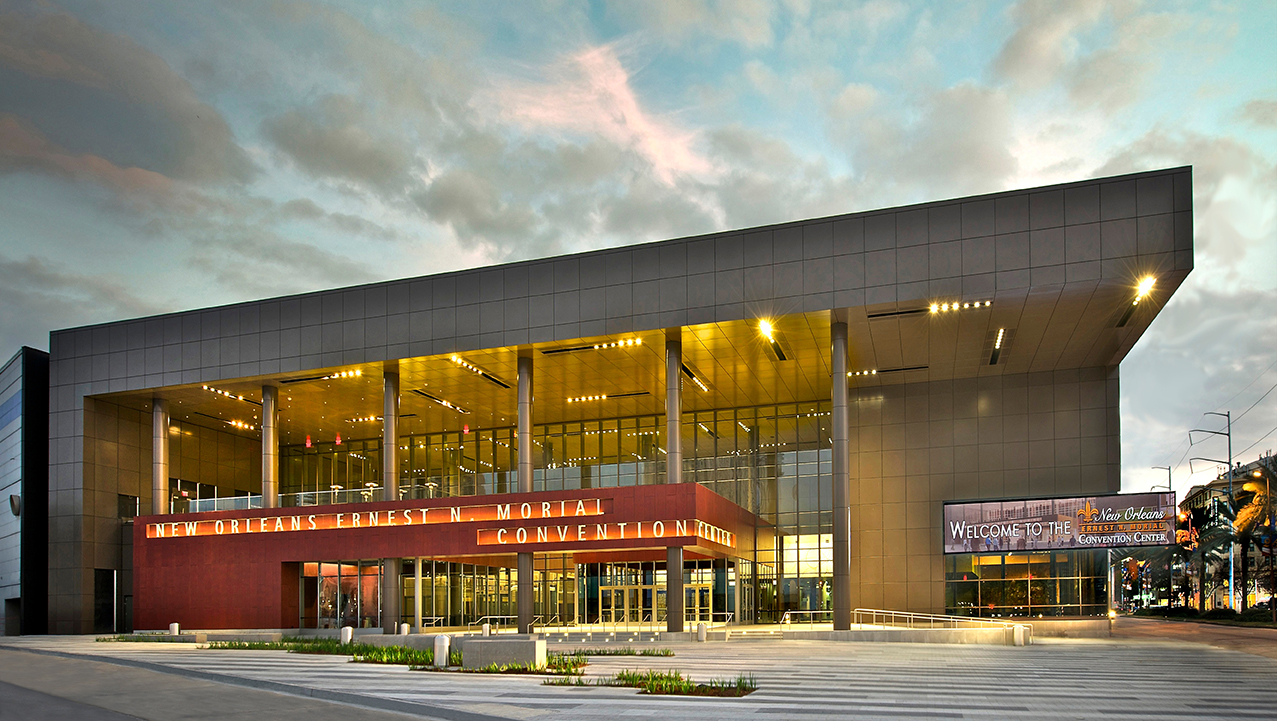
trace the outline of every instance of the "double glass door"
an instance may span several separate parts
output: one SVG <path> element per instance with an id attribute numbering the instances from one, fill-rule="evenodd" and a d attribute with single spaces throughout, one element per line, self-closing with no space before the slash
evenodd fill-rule
<path id="1" fill-rule="evenodd" d="M 713 620 L 712 597 L 712 585 L 690 584 L 684 587 L 685 602 L 684 611 L 686 620 L 694 622 L 699 621 L 709 622 Z"/>
<path id="2" fill-rule="evenodd" d="M 600 587 L 600 618 L 603 623 L 623 623 L 628 624 L 657 623 L 665 618 L 665 590 L 656 586 L 642 585 Z"/>

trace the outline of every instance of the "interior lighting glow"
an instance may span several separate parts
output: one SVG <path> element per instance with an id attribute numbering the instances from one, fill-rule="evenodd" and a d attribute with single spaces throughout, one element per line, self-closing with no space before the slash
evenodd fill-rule
<path id="1" fill-rule="evenodd" d="M 751 429 L 742 422 L 738 421 L 738 425 L 746 432 L 750 432 Z"/>
<path id="2" fill-rule="evenodd" d="M 773 334 L 774 330 L 770 322 L 766 320 L 761 320 L 759 323 L 759 332 L 770 341 L 774 340 Z"/>
<path id="3" fill-rule="evenodd" d="M 347 422 L 354 423 L 367 422 L 382 421 L 384 417 L 380 416 L 368 416 L 366 417 L 359 417 L 348 419 L 347 418 Z"/>
<path id="4" fill-rule="evenodd" d="M 852 372 L 847 372 L 849 377 L 857 376 L 861 376 L 876 375 L 876 369 L 870 369 L 868 370 L 863 370 Z"/>
<path id="5" fill-rule="evenodd" d="M 995 342 L 994 349 L 1000 350 L 1003 340 L 1005 332 L 1005 328 L 1000 328 L 997 336 Z"/>
<path id="6" fill-rule="evenodd" d="M 230 420 L 225 422 L 229 425 L 244 430 L 255 430 L 255 426 L 238 420 Z"/>
<path id="7" fill-rule="evenodd" d="M 593 396 L 571 397 L 566 399 L 568 403 L 575 403 L 596 401 L 607 400 L 607 395 L 591 395 Z"/>

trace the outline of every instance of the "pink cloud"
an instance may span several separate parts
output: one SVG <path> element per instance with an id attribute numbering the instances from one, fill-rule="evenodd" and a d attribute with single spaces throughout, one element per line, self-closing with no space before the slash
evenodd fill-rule
<path id="1" fill-rule="evenodd" d="M 697 134 L 679 127 L 674 123 L 644 110 L 630 84 L 630 75 L 618 57 L 614 45 L 604 45 L 585 50 L 567 58 L 553 72 L 557 77 L 546 83 L 499 89 L 497 100 L 505 115 L 515 123 L 546 130 L 597 136 L 633 151 L 645 159 L 661 182 L 672 186 L 677 176 L 709 173 L 713 165 L 693 148 Z"/>

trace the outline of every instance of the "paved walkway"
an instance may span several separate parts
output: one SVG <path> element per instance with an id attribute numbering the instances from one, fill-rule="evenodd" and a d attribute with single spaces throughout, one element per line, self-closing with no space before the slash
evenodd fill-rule
<path id="1" fill-rule="evenodd" d="M 908 719 L 962 718 L 979 719 L 1272 719 L 1277 717 L 1277 661 L 1193 643 L 1133 640 L 1045 640 L 1027 648 L 947 645 L 753 641 L 672 645 L 675 658 L 605 657 L 591 660 L 589 676 L 608 676 L 622 669 L 668 668 L 681 670 L 699 681 L 753 673 L 761 689 L 741 700 L 643 696 L 630 689 L 546 687 L 536 677 L 414 672 L 401 667 L 349 663 L 346 658 L 282 653 L 201 650 L 186 644 L 95 643 L 84 638 L 40 637 L 0 640 L 15 648 L 87 656 L 135 666 L 111 671 L 106 677 L 141 666 L 168 669 L 202 682 L 216 677 L 241 687 L 232 689 L 211 684 L 213 697 L 236 702 L 247 692 L 278 688 L 300 694 L 330 694 L 349 703 L 429 717 L 474 721 L 497 718 L 595 720 L 688 718 L 696 721 L 787 718 Z M 315 708 L 306 718 L 360 718 L 351 712 L 363 710 L 345 706 L 338 711 Z M 161 702 L 128 712 L 149 719 L 205 717 L 164 715 Z M 252 718 L 288 718 L 272 708 L 254 709 Z M 2 655 L 61 662 L 64 657 L 9 652 Z M 0 681 L 26 686 L 0 666 Z M 69 677 L 74 687 L 90 683 L 79 670 Z M 287 704 L 319 701 L 268 694 Z M 231 705 L 219 716 L 235 718 L 239 707 Z"/>
<path id="2" fill-rule="evenodd" d="M 1178 621 L 1129 617 L 1120 617 L 1114 621 L 1114 637 L 1121 639 L 1170 640 L 1200 643 L 1220 648 L 1263 656 L 1277 660 L 1277 629 L 1228 626 L 1198 622 Z"/>

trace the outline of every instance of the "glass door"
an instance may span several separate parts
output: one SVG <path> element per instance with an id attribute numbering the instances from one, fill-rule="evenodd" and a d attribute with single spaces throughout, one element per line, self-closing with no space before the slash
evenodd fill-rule
<path id="1" fill-rule="evenodd" d="M 696 585 L 686 585 L 684 589 L 685 597 L 685 618 L 692 622 L 712 622 L 712 587 L 708 585 Z"/>

